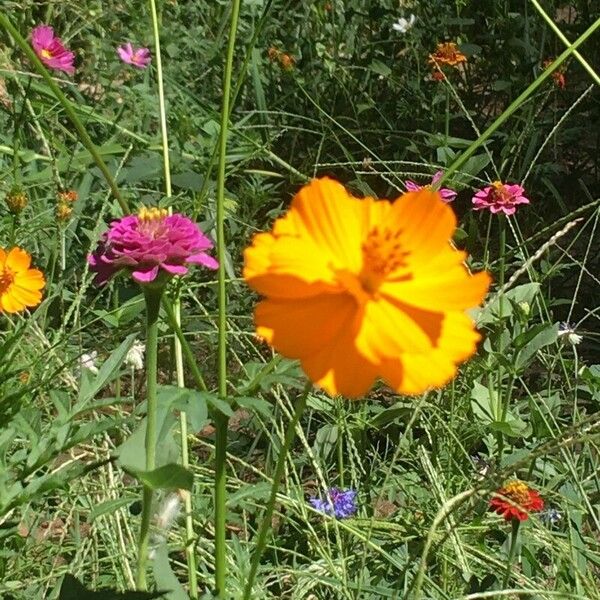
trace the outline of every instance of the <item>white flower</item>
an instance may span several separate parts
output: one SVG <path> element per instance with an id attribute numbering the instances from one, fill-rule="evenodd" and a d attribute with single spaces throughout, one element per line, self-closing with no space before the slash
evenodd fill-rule
<path id="1" fill-rule="evenodd" d="M 92 374 L 98 374 L 99 371 L 96 365 L 96 360 L 98 355 L 97 351 L 93 351 L 90 353 L 85 353 L 81 355 L 79 361 L 80 369 L 85 369 L 89 370 Z"/>
<path id="2" fill-rule="evenodd" d="M 560 323 L 559 327 L 558 336 L 564 344 L 569 344 L 575 346 L 579 344 L 583 339 L 583 336 L 576 333 L 574 328 L 570 323 L 564 322 L 565 323 Z"/>
<path id="3" fill-rule="evenodd" d="M 408 20 L 403 17 L 399 18 L 397 22 L 392 25 L 393 29 L 403 34 L 407 32 L 414 24 L 416 20 L 415 14 L 411 14 Z"/>
<path id="4" fill-rule="evenodd" d="M 125 359 L 125 363 L 129 366 L 136 370 L 140 370 L 144 368 L 144 362 L 145 344 L 137 340 L 136 340 L 131 347 L 128 352 Z"/>

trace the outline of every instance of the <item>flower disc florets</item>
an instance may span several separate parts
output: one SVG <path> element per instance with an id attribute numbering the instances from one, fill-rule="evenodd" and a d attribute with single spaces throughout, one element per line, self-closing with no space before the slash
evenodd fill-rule
<path id="1" fill-rule="evenodd" d="M 100 284 L 106 283 L 115 273 L 122 269 L 127 269 L 135 281 L 142 284 L 157 283 L 157 279 L 177 275 L 186 275 L 189 264 L 199 264 L 211 269 L 217 269 L 218 262 L 204 251 L 213 247 L 212 242 L 203 234 L 195 223 L 181 214 L 168 215 L 165 209 L 143 207 L 137 215 L 130 215 L 112 222 L 108 231 L 104 234 L 95 251 L 88 258 L 91 270 L 96 273 L 96 282 Z"/>

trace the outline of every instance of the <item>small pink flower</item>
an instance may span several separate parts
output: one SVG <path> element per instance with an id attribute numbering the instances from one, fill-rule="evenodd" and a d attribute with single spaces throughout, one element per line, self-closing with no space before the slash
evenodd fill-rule
<path id="1" fill-rule="evenodd" d="M 139 48 L 135 49 L 129 42 L 124 45 L 117 48 L 117 53 L 122 61 L 135 67 L 142 69 L 146 68 L 151 63 L 151 54 L 149 48 Z"/>
<path id="2" fill-rule="evenodd" d="M 479 210 L 488 209 L 494 214 L 501 212 L 507 215 L 513 215 L 516 211 L 516 205 L 521 204 L 529 204 L 529 200 L 524 195 L 525 191 L 523 187 L 517 184 L 504 184 L 499 181 L 497 181 L 479 191 L 473 196 L 472 201 L 474 210 Z"/>
<path id="3" fill-rule="evenodd" d="M 405 181 L 406 190 L 410 192 L 418 191 L 424 188 L 429 188 L 440 180 L 443 174 L 443 171 L 437 171 L 434 175 L 431 181 L 431 184 L 425 186 L 421 186 L 414 182 L 410 180 Z M 447 188 L 443 188 L 438 190 L 437 190 L 441 197 L 444 202 L 448 203 L 453 201 L 457 195 L 457 192 Z"/>
<path id="4" fill-rule="evenodd" d="M 190 264 L 200 264 L 212 270 L 218 268 L 218 262 L 204 251 L 213 247 L 212 242 L 203 234 L 195 223 L 181 214 L 167 215 L 167 210 L 155 208 L 142 208 L 138 215 L 129 215 L 112 222 L 109 229 L 103 236 L 94 252 L 87 257 L 91 271 L 96 273 L 96 284 L 104 284 L 115 274 L 122 269 L 129 271 L 136 282 L 143 284 L 154 282 L 162 274 L 161 282 L 173 275 L 185 275 Z"/>
<path id="5" fill-rule="evenodd" d="M 53 28 L 46 25 L 38 25 L 31 31 L 31 40 L 32 46 L 38 57 L 47 67 L 57 70 L 61 70 L 71 75 L 75 73 L 74 62 L 75 54 L 66 49 L 60 38 L 55 36 Z"/>

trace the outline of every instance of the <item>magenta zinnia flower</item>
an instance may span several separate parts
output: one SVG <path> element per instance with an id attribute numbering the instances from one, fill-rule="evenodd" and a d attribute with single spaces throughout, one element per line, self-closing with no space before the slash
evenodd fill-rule
<path id="1" fill-rule="evenodd" d="M 104 284 L 121 269 L 127 269 L 138 283 L 146 284 L 153 282 L 161 275 L 168 277 L 175 275 L 185 275 L 188 270 L 187 265 L 194 264 L 202 265 L 210 269 L 219 268 L 216 259 L 203 252 L 213 247 L 212 242 L 203 234 L 195 223 L 183 215 L 177 214 L 168 216 L 165 209 L 143 207 L 137 215 L 130 215 L 112 222 L 109 229 L 102 237 L 95 252 L 87 257 L 92 271 L 96 273 L 96 283 Z"/>
<path id="2" fill-rule="evenodd" d="M 426 186 L 422 186 L 410 180 L 405 181 L 406 190 L 410 192 L 415 192 L 420 190 L 426 187 L 430 187 L 435 184 L 442 178 L 443 172 L 438 170 L 434 175 L 432 179 L 430 184 Z M 447 203 L 451 202 L 456 198 L 457 192 L 447 188 L 444 188 L 437 190 L 443 201 Z"/>
<path id="3" fill-rule="evenodd" d="M 122 61 L 126 63 L 141 69 L 145 68 L 151 63 L 151 54 L 149 48 L 139 48 L 135 49 L 129 42 L 124 45 L 117 48 L 117 52 Z"/>
<path id="4" fill-rule="evenodd" d="M 473 196 L 472 201 L 474 210 L 479 210 L 488 209 L 495 214 L 501 212 L 507 215 L 511 215 L 515 213 L 517 204 L 529 204 L 529 200 L 524 195 L 525 191 L 523 187 L 517 184 L 504 184 L 499 181 L 497 181 L 479 191 Z"/>
<path id="5" fill-rule="evenodd" d="M 71 75 L 75 73 L 74 64 L 74 53 L 66 49 L 60 38 L 55 36 L 53 28 L 46 25 L 39 25 L 34 28 L 31 33 L 31 40 L 32 46 L 37 55 L 46 66 L 52 69 L 61 70 Z"/>

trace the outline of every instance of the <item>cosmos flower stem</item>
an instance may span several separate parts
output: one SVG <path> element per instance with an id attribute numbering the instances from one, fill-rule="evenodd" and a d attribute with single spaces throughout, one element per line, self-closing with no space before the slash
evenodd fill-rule
<path id="1" fill-rule="evenodd" d="M 517 519 L 512 519 L 511 524 L 511 535 L 509 552 L 507 560 L 506 570 L 504 575 L 502 587 L 503 589 L 507 587 L 510 577 L 518 545 L 518 538 L 521 521 Z"/>
<path id="2" fill-rule="evenodd" d="M 227 370 L 226 366 L 227 340 L 226 336 L 227 324 L 226 271 L 226 247 L 224 235 L 225 207 L 225 189 L 228 128 L 230 112 L 231 87 L 236 38 L 241 4 L 241 0 L 232 0 L 227 50 L 223 76 L 219 139 L 219 156 L 217 176 L 216 215 L 216 246 L 219 265 L 218 272 L 218 394 L 221 399 L 227 399 Z M 220 412 L 215 419 L 216 434 L 215 439 L 214 524 L 215 530 L 215 596 L 222 600 L 226 598 L 226 578 L 227 571 L 226 538 L 227 495 L 226 484 L 226 457 L 228 430 L 228 417 Z"/>
<path id="3" fill-rule="evenodd" d="M 446 170 L 439 184 L 443 184 L 451 175 L 462 167 L 468 160 L 530 97 L 561 65 L 581 45 L 594 34 L 596 30 L 600 28 L 600 19 L 598 19 L 572 44 L 555 59 L 548 68 L 542 71 L 538 76 L 505 110 L 464 152 L 460 154 Z"/>
<path id="4" fill-rule="evenodd" d="M 146 461 L 145 466 L 147 471 L 155 470 L 157 411 L 157 358 L 158 330 L 160 307 L 163 288 L 145 286 L 144 291 L 146 310 L 146 352 L 145 356 L 146 376 L 147 414 L 145 443 Z M 147 590 L 146 571 L 150 533 L 150 525 L 152 514 L 152 489 L 144 485 L 142 513 L 138 549 L 138 560 L 136 582 L 137 588 L 142 591 Z"/>
<path id="5" fill-rule="evenodd" d="M 296 401 L 294 412 L 292 418 L 287 427 L 284 438 L 283 446 L 280 450 L 272 479 L 272 484 L 270 494 L 256 540 L 254 551 L 251 560 L 250 571 L 244 589 L 242 600 L 249 600 L 251 597 L 252 589 L 260 561 L 265 548 L 269 531 L 271 526 L 273 513 L 280 482 L 282 478 L 288 453 L 296 434 L 296 427 L 300 420 L 305 410 L 309 392 L 313 385 L 309 382 Z"/>
<path id="6" fill-rule="evenodd" d="M 4 13 L 0 11 L 0 25 L 8 32 L 30 61 L 48 85 L 59 102 L 78 133 L 79 139 L 88 151 L 105 178 L 114 196 L 124 213 L 129 213 L 129 208 L 127 202 L 122 196 L 118 188 L 115 180 L 77 115 L 70 102 L 63 93 L 53 78 L 38 57 L 30 45 L 23 37 Z"/>

